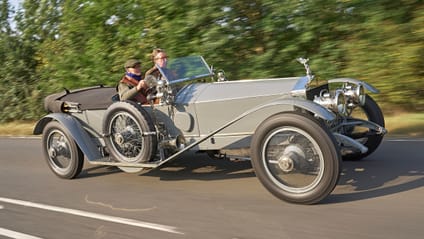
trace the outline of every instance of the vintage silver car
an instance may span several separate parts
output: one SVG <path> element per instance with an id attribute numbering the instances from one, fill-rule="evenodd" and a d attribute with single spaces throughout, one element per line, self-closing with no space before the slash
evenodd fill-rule
<path id="1" fill-rule="evenodd" d="M 166 69 L 159 68 L 162 76 L 157 79 L 149 76 L 146 80 L 152 92 L 148 97 L 150 104 L 141 105 L 131 101 L 120 101 L 115 88 L 99 86 L 60 93 L 45 97 L 45 107 L 50 113 L 41 119 L 34 128 L 34 135 L 42 134 L 42 148 L 49 167 L 58 177 L 70 179 L 75 177 L 82 171 L 84 156 L 92 164 L 116 166 L 126 172 L 137 173 L 144 169 L 154 169 L 180 156 L 189 150 L 204 153 L 212 157 L 250 160 L 257 176 L 263 185 L 278 198 L 289 202 L 305 204 L 317 203 L 331 193 L 338 181 L 342 159 L 360 159 L 370 154 L 377 148 L 386 132 L 383 115 L 378 105 L 365 91 L 378 92 L 374 87 L 362 81 L 348 78 L 334 79 L 312 88 L 314 78 L 309 68 L 308 59 L 298 59 L 306 68 L 306 76 L 300 77 L 242 80 L 226 80 L 223 71 L 214 72 L 200 55 L 171 59 Z"/>

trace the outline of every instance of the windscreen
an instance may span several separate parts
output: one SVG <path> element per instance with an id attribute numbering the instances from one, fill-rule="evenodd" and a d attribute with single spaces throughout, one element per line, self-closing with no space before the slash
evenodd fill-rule
<path id="1" fill-rule="evenodd" d="M 170 84 L 178 83 L 180 82 L 202 78 L 212 76 L 212 72 L 211 70 L 205 61 L 202 56 L 186 56 L 188 57 L 173 58 L 169 59 L 166 68 L 162 68 L 158 67 L 161 74 L 167 78 Z"/>

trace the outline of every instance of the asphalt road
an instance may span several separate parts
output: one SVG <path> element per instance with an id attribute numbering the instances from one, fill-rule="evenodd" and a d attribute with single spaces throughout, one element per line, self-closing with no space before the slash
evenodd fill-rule
<path id="1" fill-rule="evenodd" d="M 309 206 L 290 204 L 277 199 L 265 190 L 256 178 L 249 162 L 233 162 L 221 160 L 212 160 L 203 155 L 186 155 L 158 169 L 137 174 L 127 174 L 113 167 L 94 166 L 86 164 L 79 178 L 72 180 L 59 179 L 48 168 L 42 156 L 40 139 L 16 138 L 0 138 L 0 238 L 44 239 L 49 238 L 156 238 L 218 238 L 223 239 L 270 238 L 316 239 L 323 238 L 409 238 L 424 238 L 424 139 L 386 139 L 375 153 L 360 162 L 343 162 L 343 171 L 338 185 L 331 195 L 319 204 Z"/>

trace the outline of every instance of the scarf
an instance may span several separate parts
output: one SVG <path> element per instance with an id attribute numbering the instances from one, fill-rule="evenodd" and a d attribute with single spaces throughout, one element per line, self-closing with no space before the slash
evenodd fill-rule
<path id="1" fill-rule="evenodd" d="M 133 73 L 127 72 L 126 71 L 126 76 L 127 76 L 136 80 L 139 81 L 143 78 L 142 77 L 141 75 L 137 75 Z"/>

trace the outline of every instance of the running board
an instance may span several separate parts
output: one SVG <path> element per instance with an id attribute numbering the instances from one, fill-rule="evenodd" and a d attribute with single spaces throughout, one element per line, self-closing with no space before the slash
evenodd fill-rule
<path id="1" fill-rule="evenodd" d="M 162 161 L 158 161 L 143 163 L 131 163 L 115 162 L 105 161 L 101 161 L 95 160 L 97 161 L 89 161 L 90 164 L 99 165 L 111 166 L 122 167 L 142 168 L 156 168 L 159 166 L 160 166 Z"/>

